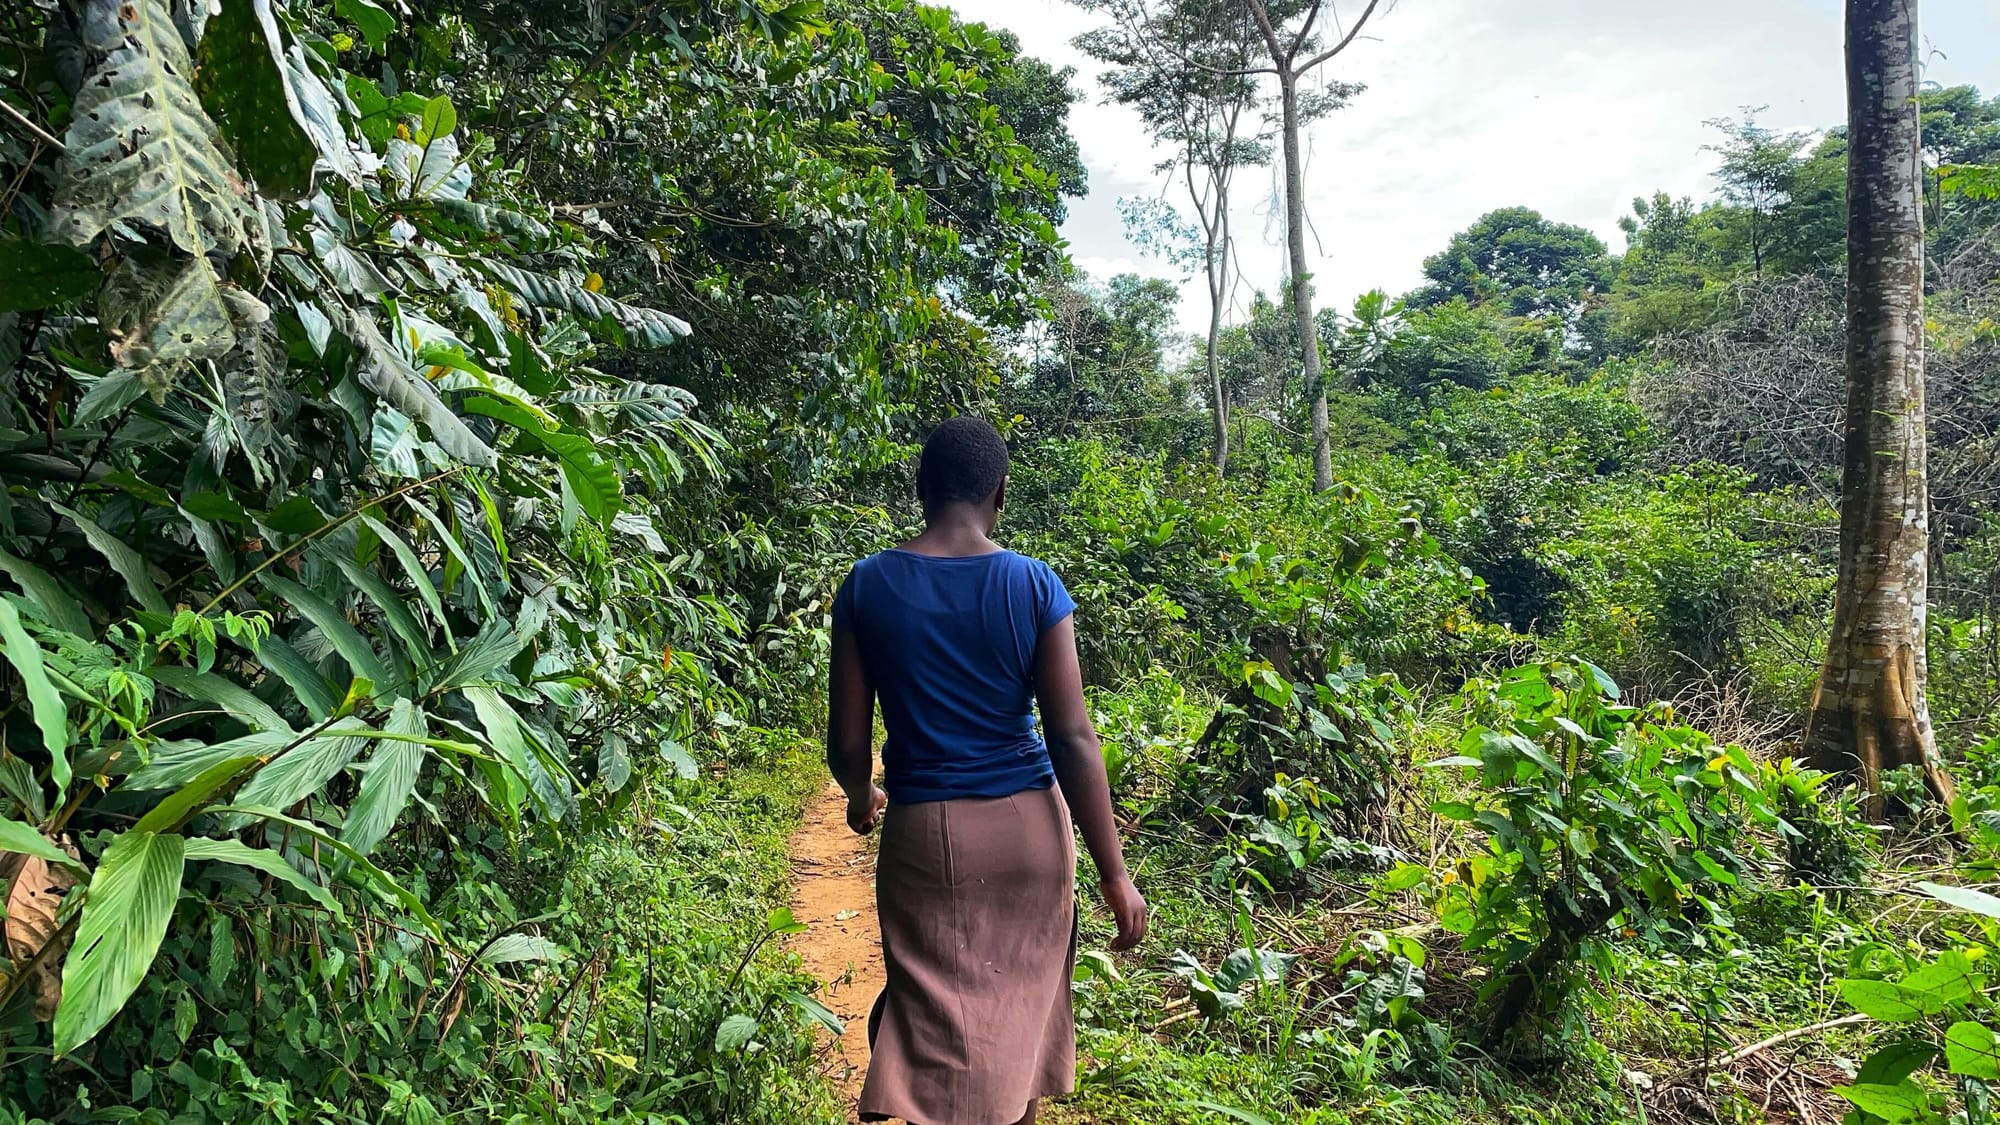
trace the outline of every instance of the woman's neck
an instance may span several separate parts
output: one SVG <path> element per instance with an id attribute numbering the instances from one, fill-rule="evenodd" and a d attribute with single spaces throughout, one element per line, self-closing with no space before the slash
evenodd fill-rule
<path id="1" fill-rule="evenodd" d="M 992 553 L 1000 549 L 987 534 L 992 524 L 990 513 L 955 508 L 940 512 L 927 513 L 925 530 L 903 545 L 902 549 L 922 554 L 944 557 L 958 557 Z"/>

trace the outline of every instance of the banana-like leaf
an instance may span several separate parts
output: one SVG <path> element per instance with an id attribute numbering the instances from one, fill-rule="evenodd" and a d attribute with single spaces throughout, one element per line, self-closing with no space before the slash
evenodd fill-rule
<path id="1" fill-rule="evenodd" d="M 274 61 L 282 52 L 268 37 L 258 12 L 249 3 L 226 3 L 200 41 L 195 85 L 206 109 L 254 177 L 260 191 L 282 199 L 295 199 L 309 193 L 318 153 L 313 142 L 293 116 L 286 95 L 284 76 Z"/>
<path id="2" fill-rule="evenodd" d="M 156 683 L 184 696 L 222 708 L 232 716 L 259 731 L 274 731 L 291 734 L 291 727 L 280 714 L 245 688 L 215 673 L 205 673 L 189 668 L 169 665 L 150 669 L 148 674 Z"/>
<path id="3" fill-rule="evenodd" d="M 41 859 L 45 862 L 83 870 L 83 865 L 79 861 L 57 847 L 33 827 L 16 820 L 0 819 L 0 851 L 22 854 Z"/>
<path id="4" fill-rule="evenodd" d="M 340 702 L 340 694 L 318 669 L 287 642 L 276 636 L 266 636 L 256 644 L 256 655 L 265 666 L 284 680 L 315 720 L 325 719 Z"/>
<path id="5" fill-rule="evenodd" d="M 356 757 L 363 745 L 363 739 L 338 736 L 342 728 L 359 726 L 352 720 L 343 720 L 322 736 L 311 739 L 277 756 L 238 791 L 235 800 L 243 804 L 276 807 L 290 807 L 321 789 Z M 241 823 L 230 823 L 232 830 L 241 827 Z"/>
<path id="6" fill-rule="evenodd" d="M 340 120 L 338 102 L 312 65 L 312 60 L 296 37 L 281 30 L 271 0 L 251 0 L 272 63 L 281 77 L 281 92 L 291 117 L 335 174 L 350 184 L 360 186 L 363 180 L 362 168 Z"/>
<path id="7" fill-rule="evenodd" d="M 245 758 L 261 758 L 276 754 L 298 738 L 296 733 L 282 727 L 257 732 L 215 744 L 190 743 L 156 750 L 148 762 L 127 776 L 122 788 L 137 790 L 179 789 L 191 783 L 222 762 Z"/>
<path id="8" fill-rule="evenodd" d="M 466 401 L 466 410 L 495 418 L 538 440 L 559 462 L 563 474 L 578 502 L 592 519 L 601 525 L 607 524 L 618 515 L 622 502 L 622 489 L 617 470 L 587 435 L 550 428 L 531 412 L 512 402 L 483 395 L 472 395 Z"/>
<path id="9" fill-rule="evenodd" d="M 509 703 L 491 687 L 473 686 L 461 690 L 472 705 L 496 753 L 528 782 L 529 789 L 543 818 L 552 821 L 561 821 L 574 806 L 574 797 L 568 788 L 566 778 L 552 772 L 530 744 L 529 732 Z"/>
<path id="10" fill-rule="evenodd" d="M 413 663 L 427 661 L 432 651 L 429 639 L 408 605 L 377 572 L 336 551 L 330 549 L 319 553 L 330 557 L 340 571 L 376 605 L 391 629 L 403 643 Z"/>
<path id="11" fill-rule="evenodd" d="M 506 621 L 488 622 L 480 633 L 434 669 L 428 677 L 433 691 L 487 683 L 491 680 L 528 644 Z"/>
<path id="12" fill-rule="evenodd" d="M 497 461 L 493 449 L 475 435 L 443 401 L 434 388 L 398 350 L 389 343 L 367 317 L 350 313 L 345 319 L 345 329 L 360 351 L 358 375 L 362 385 L 410 418 L 422 423 L 445 452 L 459 461 L 477 467 L 490 467 Z"/>
<path id="13" fill-rule="evenodd" d="M 92 623 L 77 599 L 49 574 L 33 564 L 0 550 L 0 571 L 5 573 L 19 585 L 29 601 L 38 609 L 50 625 L 86 639 L 95 635 Z"/>
<path id="14" fill-rule="evenodd" d="M 484 613 L 490 617 L 498 612 L 490 590 L 485 581 L 485 575 L 477 568 L 471 555 L 450 528 L 432 508 L 411 496 L 405 496 L 404 501 L 429 524 L 446 552 L 461 571 L 469 578 Z M 451 586 L 452 569 L 448 565 L 445 569 L 445 580 L 447 588 Z"/>
<path id="15" fill-rule="evenodd" d="M 413 794 L 424 764 L 427 747 L 417 742 L 382 740 L 370 758 L 356 797 L 347 811 L 340 835 L 342 840 L 360 854 L 366 855 L 391 831 Z M 385 728 L 393 733 L 422 736 L 427 734 L 426 716 L 410 699 L 397 698 Z"/>
<path id="16" fill-rule="evenodd" d="M 226 255 L 264 242 L 262 219 L 226 155 L 221 138 L 189 82 L 195 68 L 165 0 L 94 0 L 86 6 L 82 41 L 95 64 L 85 78 L 74 104 L 56 199 L 59 233 L 75 245 L 87 244 L 116 223 L 137 221 L 162 231 L 175 246 L 196 259 L 215 253 Z"/>
<path id="17" fill-rule="evenodd" d="M 75 938 L 64 965 L 60 1002 L 54 1018 L 54 1052 L 66 1056 L 95 1035 L 121 1009 L 149 971 L 161 943 L 182 885 L 184 842 L 179 835 L 132 830 L 120 834 L 107 849 L 89 884 Z"/>
<path id="18" fill-rule="evenodd" d="M 0 597 L 0 644 L 4 644 L 6 658 L 14 667 L 24 684 L 35 722 L 42 734 L 44 747 L 51 755 L 51 775 L 60 789 L 66 790 L 72 774 L 66 753 L 69 732 L 66 706 L 46 671 L 40 647 L 27 632 L 13 604 L 4 597 Z"/>
<path id="19" fill-rule="evenodd" d="M 442 602 L 425 566 L 405 538 L 372 512 L 363 512 L 361 521 L 380 539 L 388 545 L 397 558 L 407 579 L 441 627 L 449 629 Z"/>
<path id="20" fill-rule="evenodd" d="M 607 323 L 617 328 L 628 346 L 639 348 L 663 347 L 692 332 L 686 321 L 661 311 L 628 304 L 589 290 L 579 284 L 549 275 L 530 272 L 500 261 L 489 261 L 481 264 L 494 278 L 532 306 L 572 311 L 590 320 Z"/>
<path id="21" fill-rule="evenodd" d="M 327 888 L 314 882 L 273 850 L 253 848 L 233 839 L 190 838 L 185 841 L 184 858 L 188 860 L 203 860 L 232 863 L 265 872 L 305 893 L 337 919 L 344 919 L 344 910 Z"/>
<path id="22" fill-rule="evenodd" d="M 148 565 L 142 556 L 131 546 L 111 535 L 93 521 L 70 508 L 60 504 L 50 504 L 54 509 L 75 523 L 93 549 L 103 556 L 125 581 L 134 598 L 143 609 L 164 615 L 171 612 L 168 603 L 149 573 Z"/>
<path id="23" fill-rule="evenodd" d="M 352 673 L 385 688 L 396 683 L 400 679 L 382 659 L 366 639 L 333 604 L 297 583 L 267 571 L 258 577 L 260 582 L 318 628 L 348 665 Z"/>

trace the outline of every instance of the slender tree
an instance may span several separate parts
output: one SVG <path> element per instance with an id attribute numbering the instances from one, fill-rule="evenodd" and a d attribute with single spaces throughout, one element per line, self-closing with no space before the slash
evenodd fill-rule
<path id="1" fill-rule="evenodd" d="M 1806 737 L 1808 756 L 1817 767 L 1858 775 L 1872 812 L 1882 811 L 1881 774 L 1889 768 L 1916 766 L 1938 799 L 1949 801 L 1954 790 L 1936 749 L 1926 696 L 1928 502 L 1922 289 L 1924 264 L 1917 54 L 1917 0 L 1846 0 L 1846 67 L 1849 110 L 1847 324 L 1845 363 L 1847 388 L 1840 524 L 1840 557 L 1833 628 L 1811 708 Z"/>
<path id="2" fill-rule="evenodd" d="M 1799 153 L 1811 138 L 1809 133 L 1798 131 L 1776 132 L 1758 123 L 1757 116 L 1768 106 L 1744 107 L 1741 121 L 1726 117 L 1710 119 L 1703 124 L 1726 133 L 1727 141 L 1704 148 L 1721 156 L 1723 162 L 1715 174 L 1724 199 L 1744 209 L 1755 275 L 1761 279 L 1768 256 L 1767 242 L 1773 214 L 1790 199 L 1791 183 L 1801 164 Z"/>
<path id="3" fill-rule="evenodd" d="M 1333 6 L 1321 0 L 1241 0 L 1264 40 L 1268 64 L 1254 71 L 1271 76 L 1278 88 L 1279 111 L 1278 120 L 1283 160 L 1285 220 L 1293 306 L 1300 344 L 1303 376 L 1310 401 L 1315 487 L 1322 491 L 1333 486 L 1327 416 L 1327 397 L 1315 325 L 1310 271 L 1306 259 L 1303 166 L 1301 135 L 1304 124 L 1315 115 L 1339 106 L 1360 89 L 1356 86 L 1330 82 L 1321 91 L 1301 91 L 1301 81 L 1352 45 L 1383 1 L 1369 0 L 1357 19 L 1343 27 Z M 1321 34 L 1324 24 L 1332 24 L 1333 38 L 1329 44 Z"/>
<path id="4" fill-rule="evenodd" d="M 1144 240 L 1169 245 L 1171 258 L 1200 263 L 1209 296 L 1209 320 L 1205 344 L 1205 388 L 1212 425 L 1212 461 L 1219 473 L 1227 469 L 1230 401 L 1223 382 L 1219 342 L 1236 277 L 1233 267 L 1232 190 L 1237 171 L 1270 160 L 1269 136 L 1254 116 L 1260 94 L 1250 68 L 1261 50 L 1261 35 L 1237 0 L 1168 0 L 1156 7 L 1147 0 L 1078 0 L 1079 6 L 1111 16 L 1112 24 L 1077 37 L 1079 48 L 1114 67 L 1101 78 L 1112 100 L 1136 108 L 1149 132 L 1174 155 L 1159 167 L 1176 175 L 1195 213 L 1198 229 L 1185 231 L 1171 213 L 1142 207 L 1128 208 L 1127 221 Z"/>

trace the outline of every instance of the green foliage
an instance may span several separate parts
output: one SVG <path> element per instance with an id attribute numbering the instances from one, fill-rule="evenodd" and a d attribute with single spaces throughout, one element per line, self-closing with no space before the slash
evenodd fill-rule
<path id="1" fill-rule="evenodd" d="M 1664 708 L 1621 704 L 1616 684 L 1588 663 L 1529 665 L 1468 687 L 1465 696 L 1477 725 L 1466 732 L 1457 754 L 1432 763 L 1435 768 L 1461 768 L 1478 787 L 1467 799 L 1441 801 L 1435 811 L 1485 833 L 1485 848 L 1466 856 L 1437 892 L 1441 921 L 1486 961 L 1493 975 L 1482 991 L 1492 1006 L 1488 1037 L 1493 1042 L 1561 1013 L 1582 960 L 1595 956 L 1614 927 L 1653 943 L 1685 942 L 1692 926 L 1729 924 L 1717 895 L 1737 883 L 1747 867 L 1748 826 L 1772 819 L 1754 764 L 1740 747 L 1717 747 L 1703 732 L 1671 724 Z"/>
<path id="2" fill-rule="evenodd" d="M 899 455 L 890 400 L 958 395 L 947 376 L 991 365 L 968 308 L 995 324 L 1023 316 L 1034 276 L 1052 267 L 1058 185 L 985 94 L 992 80 L 1077 187 L 1062 76 L 1015 65 L 1014 45 L 925 8 L 883 3 L 835 31 L 802 5 L 776 16 L 663 11 L 626 45 L 677 51 L 596 57 L 593 96 L 543 99 L 583 113 L 561 134 L 509 115 L 517 92 L 577 87 L 574 67 L 536 12 L 480 30 L 459 13 L 426 23 L 364 0 L 183 6 L 91 0 L 5 20 L 9 103 L 64 134 L 63 154 L 0 144 L 9 202 L 0 235 L 0 459 L 0 650 L 6 657 L 2 801 L 12 850 L 85 870 L 49 942 L 8 949 L 0 1097 L 31 1104 L 179 1111 L 198 1100 L 216 1120 L 380 1116 L 392 1102 L 427 1112 L 597 1120 L 616 1089 L 632 1112 L 711 1118 L 800 1104 L 778 1074 L 808 1047 L 800 1022 L 830 1018 L 792 982 L 772 986 L 760 948 L 789 925 L 753 933 L 729 920 L 665 968 L 654 963 L 684 935 L 633 904 L 614 958 L 607 912 L 538 913 L 574 862 L 636 867 L 634 834 L 666 832 L 658 788 L 690 787 L 703 759 L 759 755 L 758 718 L 793 720 L 824 647 L 824 600 L 855 543 L 887 535 L 881 514 L 825 495 L 802 507 L 793 493 Z M 586 146 L 554 168 L 520 163 L 622 118 L 658 94 L 644 152 Z M 691 1002 L 671 1043 L 628 1009 L 643 987 L 647 1006 L 668 989 Z M 64 981 L 53 1019 L 31 1013 L 35 955 Z M 731 1016 L 754 1020 L 756 1050 L 716 1055 L 715 1030 Z M 707 339 L 655 304 L 663 298 L 706 321 Z M 622 207 L 574 206 L 614 186 L 629 190 Z M 511 87 L 481 79 L 481 61 L 521 72 Z M 766 174 L 778 168 L 824 190 L 804 195 Z"/>
<path id="3" fill-rule="evenodd" d="M 2000 937 L 2000 899 L 1977 890 L 1925 882 L 1918 889 L 1973 923 L 1970 932 L 1953 930 L 1953 947 L 1935 955 L 1873 943 L 1850 957 L 1850 975 L 1839 982 L 1840 995 L 1858 1014 L 1895 1029 L 1896 1034 L 1864 1060 L 1852 1083 L 1833 1087 L 1834 1092 L 1854 1106 L 1847 1119 L 1855 1125 L 1874 1125 L 1879 1122 L 1938 1122 L 1980 1118 L 1986 1113 L 1988 1083 L 2000 1078 L 2000 1041 L 1993 1030 L 1993 997 L 1979 957 Z M 1913 1077 L 1927 1067 L 1942 1070 L 1963 1108 L 1953 1115 L 1950 1100 Z"/>

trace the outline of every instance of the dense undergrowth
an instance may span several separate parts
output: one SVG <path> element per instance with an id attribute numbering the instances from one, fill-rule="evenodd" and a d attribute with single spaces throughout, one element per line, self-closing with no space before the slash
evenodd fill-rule
<path id="1" fill-rule="evenodd" d="M 914 526 L 906 460 L 928 424 L 959 410 L 1006 419 L 1016 456 L 1003 537 L 1054 564 L 1077 599 L 1085 673 L 1155 937 L 1114 959 L 1092 914 L 1079 976 L 1080 1091 L 1051 1114 L 1075 1122 L 1989 1120 L 1996 901 L 1971 890 L 2000 865 L 2000 532 L 1989 518 L 2000 350 L 1996 207 L 1963 167 L 1929 184 L 1935 565 L 1930 697 L 1962 800 L 1936 808 L 1914 779 L 1890 778 L 1906 819 L 1865 825 L 1844 791 L 1789 762 L 1829 619 L 1839 450 L 1841 141 L 1738 129 L 1723 177 L 1764 176 L 1756 203 L 1637 200 L 1624 254 L 1523 207 L 1495 210 L 1428 262 L 1422 289 L 1323 317 L 1317 339 L 1334 374 L 1335 488 L 1314 492 L 1290 302 L 1259 297 L 1219 342 L 1235 455 L 1218 475 L 1165 283 L 1077 276 L 1053 232 L 1085 176 L 1063 116 L 1079 92 L 1008 39 L 906 0 L 604 4 L 37 0 L 0 11 L 0 674 L 0 880 L 7 888 L 0 1000 L 0 1120 L 830 1122 L 842 1112 L 818 1077 L 828 1015 L 785 960 L 784 840 L 811 791 L 828 595 L 848 562 Z M 1942 170 L 2000 159 L 2000 104 L 1961 87 L 1926 94 L 1927 162 Z"/>

